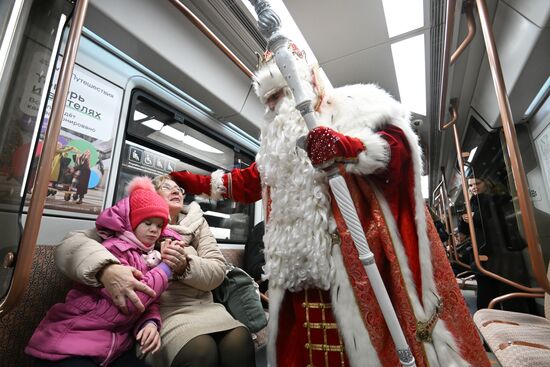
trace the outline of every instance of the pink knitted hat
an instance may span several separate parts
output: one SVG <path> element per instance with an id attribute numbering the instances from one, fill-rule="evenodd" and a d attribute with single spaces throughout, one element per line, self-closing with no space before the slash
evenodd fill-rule
<path id="1" fill-rule="evenodd" d="M 136 177 L 128 184 L 127 189 L 129 194 L 130 212 L 130 223 L 133 231 L 144 219 L 156 217 L 163 219 L 163 231 L 169 220 L 169 209 L 168 204 L 161 196 L 157 194 L 150 178 L 148 177 Z"/>

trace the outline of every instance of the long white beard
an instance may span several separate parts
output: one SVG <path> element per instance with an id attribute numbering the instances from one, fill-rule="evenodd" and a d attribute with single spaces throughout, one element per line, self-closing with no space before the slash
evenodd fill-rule
<path id="1" fill-rule="evenodd" d="M 266 226 L 264 239 L 266 263 L 264 270 L 267 277 L 272 285 L 295 291 L 310 287 L 328 289 L 334 274 L 331 256 L 331 240 L 329 223 L 333 223 L 331 217 L 330 200 L 324 174 L 315 170 L 308 159 L 306 152 L 296 146 L 296 139 L 307 134 L 305 123 L 296 109 L 292 98 L 286 97 L 280 102 L 277 115 L 272 121 L 268 121 L 262 131 L 261 146 L 256 159 L 263 184 L 270 188 L 271 210 Z"/>

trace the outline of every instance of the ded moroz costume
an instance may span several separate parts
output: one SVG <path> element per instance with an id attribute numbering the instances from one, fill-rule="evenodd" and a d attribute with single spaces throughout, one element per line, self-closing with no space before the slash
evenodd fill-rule
<path id="1" fill-rule="evenodd" d="M 269 280 L 270 307 L 268 362 L 273 366 L 396 366 L 400 363 L 391 337 L 358 254 L 339 210 L 328 189 L 326 172 L 316 169 L 343 162 L 340 170 L 348 185 L 368 242 L 417 366 L 490 366 L 445 254 L 436 230 L 426 210 L 420 187 L 422 159 L 417 137 L 410 126 L 409 112 L 382 89 L 374 85 L 349 85 L 325 92 L 313 67 L 307 65 L 301 52 L 289 43 L 297 60 L 298 73 L 316 95 L 315 108 L 320 126 L 309 132 L 295 104 L 293 97 L 273 60 L 266 61 L 256 72 L 255 91 L 266 107 L 266 123 L 262 131 L 261 144 L 255 163 L 246 169 L 236 169 L 228 173 L 217 171 L 210 176 L 197 175 L 184 171 L 171 173 L 172 177 L 190 193 L 207 195 L 215 199 L 226 198 L 249 203 L 263 198 L 267 217 L 264 239 L 266 260 L 265 275 Z M 301 138 L 306 135 L 305 150 L 296 147 Z"/>

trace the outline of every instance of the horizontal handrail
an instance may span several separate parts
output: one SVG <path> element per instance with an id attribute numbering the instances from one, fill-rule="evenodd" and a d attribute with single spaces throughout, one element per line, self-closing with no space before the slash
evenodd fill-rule
<path id="1" fill-rule="evenodd" d="M 182 13 L 204 34 L 232 61 L 238 68 L 250 78 L 253 78 L 254 76 L 253 72 L 229 49 L 193 12 L 186 6 L 181 2 L 177 0 L 168 0 Z"/>
<path id="2" fill-rule="evenodd" d="M 502 302 L 517 298 L 543 298 L 545 295 L 545 293 L 530 293 L 518 292 L 514 292 L 497 297 L 491 300 L 487 307 L 490 309 L 494 309 L 495 305 Z"/>

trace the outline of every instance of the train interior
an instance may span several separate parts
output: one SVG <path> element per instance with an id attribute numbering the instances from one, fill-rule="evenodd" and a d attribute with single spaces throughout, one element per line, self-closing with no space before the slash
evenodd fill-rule
<path id="1" fill-rule="evenodd" d="M 32 365 L 23 352 L 25 341 L 49 306 L 60 299 L 55 287 L 66 287 L 68 281 L 54 271 L 53 249 L 69 231 L 92 228 L 97 214 L 124 196 L 124 187 L 133 177 L 144 174 L 153 177 L 181 169 L 201 174 L 251 166 L 260 147 L 265 108 L 254 93 L 250 77 L 268 44 L 258 29 L 254 8 L 245 0 L 117 0 L 3 0 L 0 4 L 0 212 L 3 240 L 0 246 L 0 320 L 1 366 Z M 279 0 L 271 3 L 282 19 L 284 33 L 305 51 L 308 62 L 319 64 L 326 89 L 357 83 L 376 83 L 408 108 L 423 151 L 423 192 L 457 280 L 494 366 L 542 366 L 550 364 L 550 316 L 548 266 L 550 257 L 550 2 L 543 0 L 429 0 L 317 1 Z M 218 202 L 187 194 L 185 202 L 198 201 L 223 252 L 237 264 L 253 227 L 265 217 L 262 201 L 244 206 L 227 199 Z M 265 366 L 265 334 L 256 336 L 256 365 Z M 58 152 L 60 158 L 46 174 L 42 152 Z M 478 279 L 489 280 L 503 290 L 486 294 Z M 483 191 L 495 203 L 489 211 L 480 210 Z M 89 155 L 89 166 L 85 173 L 75 168 L 82 155 Z M 67 63 L 75 66 L 62 83 Z M 63 89 L 68 97 L 63 101 L 55 98 Z M 488 250 L 497 245 L 503 250 Z"/>

